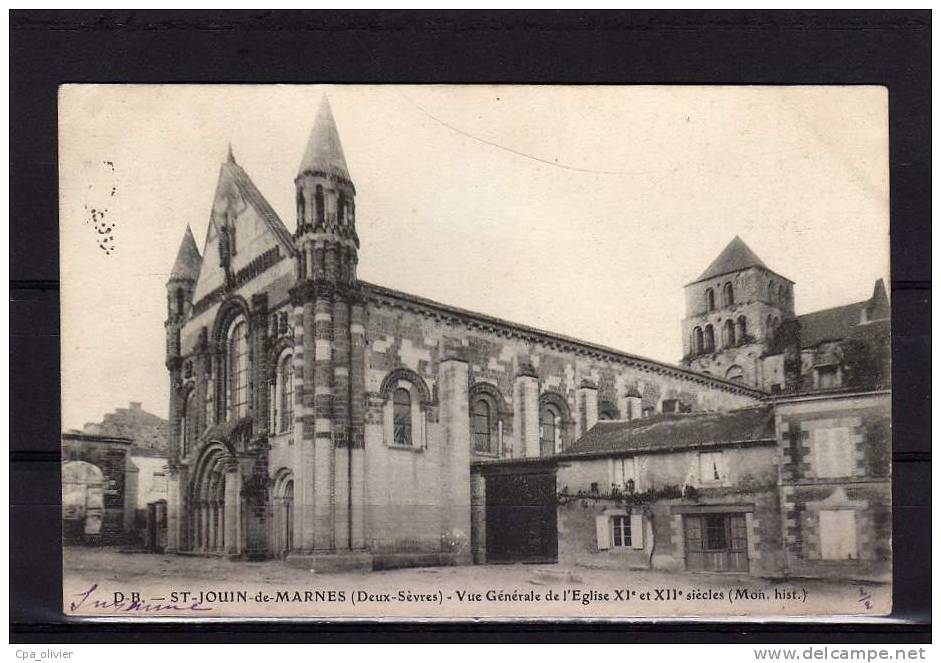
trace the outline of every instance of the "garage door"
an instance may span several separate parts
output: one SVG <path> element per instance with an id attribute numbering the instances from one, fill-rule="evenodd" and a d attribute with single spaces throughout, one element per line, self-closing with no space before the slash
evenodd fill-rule
<path id="1" fill-rule="evenodd" d="M 530 562 L 528 563 L 557 563 L 558 545 L 557 535 L 556 482 L 554 474 L 545 473 L 541 474 L 512 474 L 488 476 L 486 480 L 486 526 L 487 558 L 490 563 Z"/>

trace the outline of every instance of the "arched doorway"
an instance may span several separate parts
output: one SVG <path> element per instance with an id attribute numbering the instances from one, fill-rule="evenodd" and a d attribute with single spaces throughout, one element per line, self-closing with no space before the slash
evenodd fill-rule
<path id="1" fill-rule="evenodd" d="M 104 475 L 100 468 L 93 464 L 83 461 L 71 461 L 65 463 L 62 468 L 63 528 L 63 536 L 66 543 L 79 543 L 93 541 L 101 536 L 104 517 Z"/>
<path id="2" fill-rule="evenodd" d="M 276 474 L 275 479 L 273 501 L 274 516 L 273 521 L 274 529 L 273 534 L 274 554 L 279 557 L 285 557 L 290 553 L 293 547 L 294 525 L 294 487 L 293 474 L 290 470 L 282 469 Z"/>
<path id="3" fill-rule="evenodd" d="M 203 449 L 195 466 L 190 489 L 189 525 L 191 547 L 193 551 L 218 554 L 239 552 L 239 521 L 238 468 L 234 457 L 222 442 L 212 442 Z"/>

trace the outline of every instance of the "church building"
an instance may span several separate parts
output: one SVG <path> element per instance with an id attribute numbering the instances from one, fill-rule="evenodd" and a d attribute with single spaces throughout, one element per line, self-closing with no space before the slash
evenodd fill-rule
<path id="1" fill-rule="evenodd" d="M 770 390 L 766 355 L 770 332 L 793 317 L 792 282 L 767 269 L 738 238 L 687 292 L 688 312 L 684 366 L 672 365 L 440 303 L 360 280 L 357 273 L 361 245 L 356 223 L 356 191 L 327 100 L 322 101 L 294 181 L 296 203 L 290 230 L 230 151 L 220 170 L 202 251 L 187 227 L 167 284 L 166 361 L 171 387 L 169 418 L 168 550 L 247 558 L 280 558 L 321 571 L 472 562 L 475 542 L 481 539 L 473 513 L 472 464 L 490 461 L 532 463 L 562 455 L 601 420 L 637 420 L 661 414 L 725 412 L 762 403 Z"/>

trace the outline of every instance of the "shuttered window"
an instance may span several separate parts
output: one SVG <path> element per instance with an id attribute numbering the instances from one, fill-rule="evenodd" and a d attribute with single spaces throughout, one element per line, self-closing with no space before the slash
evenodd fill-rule
<path id="1" fill-rule="evenodd" d="M 849 477 L 854 474 L 855 459 L 853 446 L 850 441 L 848 428 L 843 427 L 813 429 L 812 435 L 814 475 L 819 478 L 828 478 Z"/>

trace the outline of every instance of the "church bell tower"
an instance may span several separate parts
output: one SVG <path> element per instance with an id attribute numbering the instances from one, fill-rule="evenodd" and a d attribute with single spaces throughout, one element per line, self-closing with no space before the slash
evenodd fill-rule
<path id="1" fill-rule="evenodd" d="M 295 324 L 294 372 L 295 380 L 295 500 L 294 557 L 313 567 L 356 568 L 370 563 L 366 554 L 364 509 L 365 497 L 364 456 L 365 378 L 365 308 L 356 276 L 359 242 L 356 231 L 355 188 L 350 176 L 330 104 L 323 97 L 296 178 L 296 284 L 291 293 Z"/>

